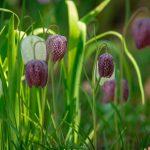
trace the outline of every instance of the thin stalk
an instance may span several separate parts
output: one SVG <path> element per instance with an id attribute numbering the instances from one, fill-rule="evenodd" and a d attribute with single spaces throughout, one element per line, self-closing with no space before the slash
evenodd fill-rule
<path id="1" fill-rule="evenodd" d="M 96 126 L 96 106 L 95 102 L 96 98 L 96 88 L 97 90 L 96 81 L 95 74 L 95 70 L 97 66 L 96 63 L 97 65 L 97 60 L 99 52 L 98 50 L 97 50 L 94 62 L 92 74 L 92 90 L 93 88 L 92 95 L 92 109 L 93 121 L 94 135 L 93 137 L 94 141 L 93 139 L 94 143 L 95 149 L 97 149 L 97 141 Z"/>
<path id="2" fill-rule="evenodd" d="M 117 114 L 118 113 L 114 112 L 114 121 L 115 131 L 116 139 L 118 139 L 118 134 L 119 136 L 118 129 L 118 125 Z M 118 141 L 115 145 L 115 149 L 118 150 L 119 148 L 119 146 Z M 115 104 L 116 104 L 116 103 L 115 102 Z"/>
<path id="3" fill-rule="evenodd" d="M 22 10 L 20 22 L 20 28 L 22 31 L 24 22 L 24 16 L 26 12 L 26 8 L 24 7 L 26 7 L 25 3 L 26 5 L 26 0 L 23 0 L 22 3 Z"/>
<path id="4" fill-rule="evenodd" d="M 99 76 L 99 79 L 96 84 L 96 74 L 97 64 L 98 56 L 100 53 L 100 52 L 103 48 L 103 46 L 102 46 L 99 48 L 97 44 L 97 40 L 96 42 L 96 46 L 97 48 L 96 55 L 94 61 L 93 69 L 92 78 L 92 85 L 93 89 L 92 87 L 93 90 L 92 95 L 93 93 L 92 98 L 93 98 L 92 105 L 92 109 L 93 121 L 94 135 L 94 141 L 95 149 L 97 149 L 97 141 L 96 126 L 96 103 L 95 103 L 97 92 L 101 78 Z M 95 25 L 94 28 L 94 35 L 96 35 L 95 30 Z"/>
<path id="5" fill-rule="evenodd" d="M 122 89 L 123 85 L 122 86 L 123 82 L 122 84 L 123 76 L 123 62 L 124 56 L 124 52 L 122 49 L 119 54 L 120 56 L 120 60 L 119 64 L 120 62 L 119 67 L 119 74 L 120 72 L 119 77 L 119 84 L 120 94 L 119 96 L 121 103 L 122 106 L 123 98 L 123 87 Z M 117 104 L 117 101 L 116 102 Z"/>
<path id="6" fill-rule="evenodd" d="M 94 139 L 93 137 L 94 141 L 93 139 L 95 148 L 96 150 L 97 148 L 96 149 L 97 145 L 97 141 L 96 128 L 96 119 L 95 106 L 95 90 L 93 90 L 93 94 L 92 99 L 93 97 L 92 105 L 92 109 L 93 121 L 94 135 Z"/>
<path id="7" fill-rule="evenodd" d="M 99 87 L 101 79 L 99 76 L 99 78 L 96 85 L 95 90 L 96 96 L 99 88 Z"/>
<path id="8" fill-rule="evenodd" d="M 2 28 L 2 24 L 4 21 L 4 12 L 2 12 L 0 17 L 0 19 L 1 17 L 0 22 L 1 20 L 0 25 Z M 2 8 L 6 8 L 6 6 L 7 2 L 5 1 L 3 1 Z"/>
<path id="9" fill-rule="evenodd" d="M 130 16 L 130 0 L 125 0 L 125 23 L 126 25 Z"/>
<path id="10" fill-rule="evenodd" d="M 58 133 L 57 131 L 57 127 L 56 123 L 53 112 L 51 111 L 51 107 L 48 101 L 47 102 L 47 106 L 50 113 L 50 115 L 53 127 L 54 128 L 56 132 L 56 136 L 55 140 L 58 140 L 59 142 L 60 145 L 60 141 L 57 133 Z"/>
<path id="11" fill-rule="evenodd" d="M 114 125 L 115 127 L 116 139 L 118 139 L 118 124 L 117 113 L 114 108 Z M 116 86 L 115 91 L 114 104 L 115 105 L 117 105 L 117 96 L 118 86 Z M 119 145 L 117 142 L 116 144 L 115 147 L 116 145 L 115 149 L 118 150 L 119 149 Z M 122 93 L 122 91 L 120 92 Z M 121 80 L 120 79 L 120 81 L 121 81 Z M 116 83 L 116 85 L 117 85 L 117 84 Z M 122 95 L 123 94 L 121 94 L 121 95 Z M 121 96 L 121 98 L 122 98 L 122 97 Z"/>
<path id="12" fill-rule="evenodd" d="M 45 114 L 44 115 L 45 111 L 45 103 L 46 99 L 45 94 L 45 89 L 42 89 L 42 115 L 41 122 L 42 120 L 41 125 L 41 141 L 43 145 L 43 132 L 44 126 L 44 122 L 45 116 L 44 118 Z"/>
<path id="13" fill-rule="evenodd" d="M 112 35 L 117 37 L 121 40 L 122 39 L 122 35 L 119 33 L 115 31 L 108 31 L 106 32 L 105 32 L 96 36 L 97 37 L 94 37 L 86 42 L 86 46 L 96 41 L 97 40 L 98 40 L 106 36 L 111 36 Z"/>
<path id="14" fill-rule="evenodd" d="M 20 20 L 18 15 L 12 11 L 8 9 L 2 8 L 0 8 L 0 11 L 3 12 L 10 13 L 16 17 L 17 21 L 17 28 L 18 28 L 20 24 Z"/>
<path id="15" fill-rule="evenodd" d="M 125 40 L 126 39 L 122 39 L 122 40 L 124 47 L 125 52 L 128 57 L 132 63 L 136 71 L 138 79 L 140 89 L 141 93 L 142 104 L 145 104 L 145 98 L 143 85 L 141 75 L 141 73 L 137 63 L 134 58 L 128 50 Z"/>
<path id="16" fill-rule="evenodd" d="M 87 73 L 85 67 L 83 67 L 83 71 L 87 81 L 91 84 L 90 85 L 92 84 L 90 79 L 89 78 Z M 84 66 L 85 66 L 85 65 L 84 64 Z"/>
<path id="17" fill-rule="evenodd" d="M 30 88 L 29 90 L 27 83 L 26 86 L 26 90 L 27 94 L 26 94 L 29 100 L 26 102 L 28 103 L 27 106 L 29 107 L 25 109 L 28 110 L 26 112 L 26 116 L 29 116 L 30 118 L 30 110 L 28 108 L 31 108 L 30 106 L 31 102 L 31 93 Z M 30 125 L 29 121 L 25 118 L 27 124 L 25 125 L 29 126 L 30 126 Z M 26 106 L 25 105 L 25 107 L 26 107 Z"/>
<path id="18" fill-rule="evenodd" d="M 53 62 L 50 62 L 51 70 L 51 83 L 52 87 L 51 85 L 52 89 L 52 104 L 53 108 L 51 116 L 53 121 L 54 126 L 57 138 L 58 138 L 60 144 L 60 140 L 57 126 L 56 110 L 56 108 L 55 101 L 56 103 L 55 93 L 54 78 L 54 66 Z"/>
<path id="19" fill-rule="evenodd" d="M 24 106 L 24 99 L 25 101 L 24 91 L 26 91 L 26 90 L 25 88 L 23 92 L 23 88 L 22 83 L 20 88 L 22 89 L 20 89 L 21 93 L 22 94 L 20 94 L 22 98 L 21 97 L 22 101 L 21 101 L 23 105 L 22 106 L 22 112 L 25 116 L 27 111 L 26 106 Z M 22 122 L 25 126 L 26 124 L 25 117 L 22 117 Z M 27 95 L 26 93 L 26 97 L 27 99 Z"/>
<path id="20" fill-rule="evenodd" d="M 50 62 L 51 66 L 50 64 L 51 68 L 51 72 L 50 70 L 51 74 L 51 80 L 52 94 L 52 102 L 53 110 L 52 111 L 54 115 L 55 120 L 56 118 L 55 109 L 56 111 L 55 102 L 55 93 L 54 80 L 54 66 L 52 65 L 55 65 L 51 63 L 53 62 Z"/>

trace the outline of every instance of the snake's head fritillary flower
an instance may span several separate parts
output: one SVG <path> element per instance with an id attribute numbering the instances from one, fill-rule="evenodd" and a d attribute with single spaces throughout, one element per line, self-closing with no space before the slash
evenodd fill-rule
<path id="1" fill-rule="evenodd" d="M 140 49 L 144 48 L 148 46 L 150 46 L 150 19 L 148 18 L 137 18 L 139 19 L 135 19 L 132 24 L 132 33 L 135 44 L 138 49 Z"/>
<path id="2" fill-rule="evenodd" d="M 48 70 L 47 63 L 44 61 L 36 60 L 32 60 L 28 62 L 25 67 L 25 75 L 27 82 L 30 88 L 31 87 L 33 86 L 38 87 L 44 87 L 46 85 L 48 77 Z"/>
<path id="3" fill-rule="evenodd" d="M 103 99 L 102 99 L 104 103 L 106 103 L 114 101 L 115 95 L 116 84 L 115 80 L 108 80 L 110 81 L 106 81 L 103 86 L 102 88 L 103 94 Z M 127 80 L 122 80 L 122 85 L 123 89 L 122 87 L 123 93 L 123 100 L 126 102 L 128 100 L 129 94 L 129 89 Z"/>
<path id="4" fill-rule="evenodd" d="M 102 88 L 103 94 L 103 102 L 106 103 L 113 101 L 114 101 L 115 91 L 115 89 L 116 85 L 115 80 L 108 80 L 110 81 L 106 81 L 103 86 Z"/>
<path id="5" fill-rule="evenodd" d="M 51 35 L 53 36 L 49 36 L 46 42 L 46 47 L 48 55 L 50 55 L 50 56 L 55 64 L 56 61 L 60 61 L 64 56 L 67 50 L 67 40 L 65 36 L 57 35 Z"/>
<path id="6" fill-rule="evenodd" d="M 101 55 L 100 56 L 98 60 L 98 70 L 100 77 L 105 77 L 110 78 L 112 75 L 114 71 L 114 67 L 113 58 L 111 54 L 105 53 Z"/>

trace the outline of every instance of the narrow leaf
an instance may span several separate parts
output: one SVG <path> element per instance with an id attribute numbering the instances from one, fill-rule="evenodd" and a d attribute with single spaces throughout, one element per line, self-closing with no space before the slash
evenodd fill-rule
<path id="1" fill-rule="evenodd" d="M 105 0 L 100 4 L 95 8 L 95 9 L 91 11 L 86 15 L 82 18 L 81 17 L 81 21 L 82 21 L 87 24 L 88 23 L 95 17 L 108 5 L 111 0 Z"/>

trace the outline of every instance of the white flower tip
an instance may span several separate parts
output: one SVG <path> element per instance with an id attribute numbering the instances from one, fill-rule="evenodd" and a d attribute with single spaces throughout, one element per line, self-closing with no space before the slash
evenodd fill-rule
<path id="1" fill-rule="evenodd" d="M 46 45 L 44 39 L 34 35 L 31 35 L 26 37 L 22 40 L 21 45 L 21 52 L 24 64 L 26 64 L 30 61 L 34 59 L 36 59 L 46 61 L 46 54 L 47 56 L 46 49 Z"/>

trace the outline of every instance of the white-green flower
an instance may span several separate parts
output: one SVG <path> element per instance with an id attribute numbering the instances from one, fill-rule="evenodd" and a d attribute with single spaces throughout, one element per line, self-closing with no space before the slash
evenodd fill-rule
<path id="1" fill-rule="evenodd" d="M 35 59 L 36 59 L 44 61 L 46 61 L 47 54 L 46 51 L 46 46 L 45 41 L 44 39 L 34 35 L 31 35 L 26 37 L 22 40 L 21 45 L 21 51 L 22 57 L 24 64 L 28 64 L 26 63 L 32 60 Z"/>

